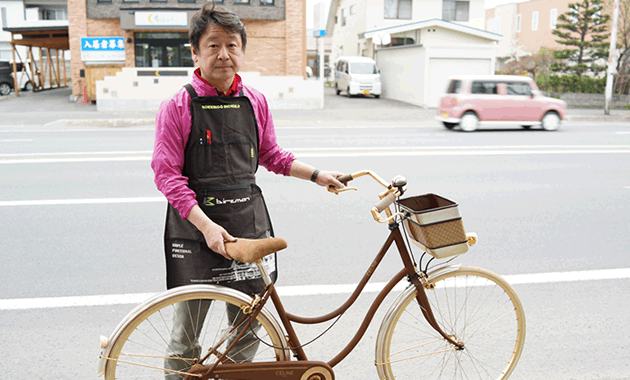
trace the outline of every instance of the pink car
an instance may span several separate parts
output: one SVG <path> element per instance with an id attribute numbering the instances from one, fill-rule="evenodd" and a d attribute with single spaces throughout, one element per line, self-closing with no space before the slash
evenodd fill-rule
<path id="1" fill-rule="evenodd" d="M 446 93 L 441 99 L 437 111 L 436 119 L 442 122 L 447 129 L 453 129 L 458 124 L 462 130 L 470 132 L 476 130 L 481 124 L 488 125 L 519 125 L 526 129 L 532 126 L 541 126 L 546 130 L 553 131 L 559 128 L 566 115 L 566 103 L 561 100 L 543 96 L 532 79 L 528 77 L 519 76 L 497 75 L 474 76 L 457 76 L 451 77 Z"/>

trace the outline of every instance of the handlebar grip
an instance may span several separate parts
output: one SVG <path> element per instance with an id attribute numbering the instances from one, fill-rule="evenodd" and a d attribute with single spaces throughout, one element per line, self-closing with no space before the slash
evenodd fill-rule
<path id="1" fill-rule="evenodd" d="M 380 213 L 392 204 L 396 199 L 396 192 L 392 192 L 384 198 L 382 199 L 374 206 L 377 210 Z"/>
<path id="2" fill-rule="evenodd" d="M 346 183 L 352 180 L 353 180 L 353 178 L 351 174 L 345 174 L 337 178 L 338 181 L 344 183 Z"/>

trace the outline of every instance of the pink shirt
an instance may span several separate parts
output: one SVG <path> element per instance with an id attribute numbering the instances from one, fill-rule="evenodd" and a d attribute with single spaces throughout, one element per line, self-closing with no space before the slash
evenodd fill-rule
<path id="1" fill-rule="evenodd" d="M 158 188 L 165 196 L 170 204 L 178 210 L 183 219 L 187 218 L 193 206 L 197 205 L 195 194 L 188 186 L 188 178 L 182 175 L 185 148 L 191 129 L 191 119 L 190 108 L 191 98 L 186 89 L 182 88 L 171 98 L 162 102 L 156 117 L 156 131 L 153 156 L 151 166 L 155 174 L 155 182 Z M 237 92 L 234 96 L 238 96 L 241 89 L 251 102 L 253 107 L 258 127 L 259 141 L 259 163 L 268 170 L 277 174 L 288 176 L 292 163 L 295 158 L 292 153 L 282 150 L 277 143 L 273 121 L 264 95 L 252 88 L 243 85 L 236 74 L 238 83 Z M 197 75 L 193 75 L 192 85 L 199 96 L 217 96 L 217 90 Z"/>

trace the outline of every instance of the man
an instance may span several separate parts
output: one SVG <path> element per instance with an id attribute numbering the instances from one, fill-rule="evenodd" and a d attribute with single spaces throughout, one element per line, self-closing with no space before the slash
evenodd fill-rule
<path id="1" fill-rule="evenodd" d="M 192 82 L 162 104 L 156 118 L 156 137 L 152 163 L 157 187 L 169 200 L 165 232 L 165 246 L 168 288 L 191 284 L 217 284 L 231 287 L 249 294 L 258 293 L 264 286 L 255 264 L 234 263 L 226 253 L 224 244 L 240 237 L 257 239 L 272 236 L 273 231 L 261 191 L 255 183 L 255 173 L 259 164 L 275 173 L 311 180 L 321 186 L 344 187 L 337 179 L 342 173 L 317 170 L 311 166 L 296 160 L 293 154 L 282 150 L 277 144 L 272 120 L 265 97 L 259 92 L 243 84 L 238 73 L 242 63 L 247 40 L 244 26 L 233 12 L 208 2 L 192 17 L 189 35 L 193 60 L 197 65 Z M 182 337 L 190 335 L 189 327 L 182 326 L 180 331 L 174 331 L 173 356 L 193 357 L 200 349 L 196 343 Z M 274 281 L 277 276 L 274 256 L 267 256 L 264 263 Z M 203 305 L 192 314 L 185 304 L 179 312 L 186 315 L 204 315 L 208 305 Z M 168 359 L 165 364 L 167 368 L 181 369 L 184 364 Z M 228 315 L 237 313 L 228 309 Z"/>

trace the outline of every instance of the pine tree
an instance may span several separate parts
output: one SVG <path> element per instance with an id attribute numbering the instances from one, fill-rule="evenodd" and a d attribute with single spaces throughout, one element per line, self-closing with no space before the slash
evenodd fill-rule
<path id="1" fill-rule="evenodd" d="M 609 38 L 608 27 L 610 16 L 602 13 L 603 0 L 584 0 L 580 3 L 571 3 L 567 12 L 558 17 L 558 23 L 552 33 L 558 37 L 557 42 L 568 47 L 554 52 L 555 59 L 565 60 L 563 63 L 556 63 L 550 68 L 554 71 L 570 74 L 576 74 L 580 77 L 585 73 L 589 71 L 596 75 L 606 69 L 605 62 L 600 65 L 596 62 L 600 59 L 607 60 L 609 43 L 604 41 Z"/>

